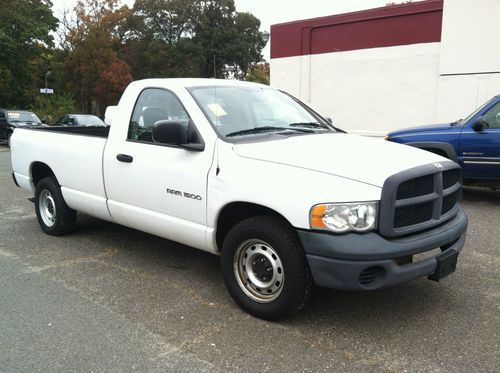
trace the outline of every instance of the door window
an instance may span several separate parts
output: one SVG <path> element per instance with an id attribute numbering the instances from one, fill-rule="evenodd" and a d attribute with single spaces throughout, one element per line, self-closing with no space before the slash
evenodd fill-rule
<path id="1" fill-rule="evenodd" d="M 132 140 L 148 142 L 153 142 L 152 133 L 153 125 L 157 122 L 163 120 L 175 120 L 186 126 L 186 131 L 189 123 L 189 116 L 176 96 L 171 92 L 166 90 L 155 88 L 150 88 L 142 91 L 137 101 L 130 121 L 127 139 Z"/>
<path id="2" fill-rule="evenodd" d="M 59 125 L 69 125 L 69 118 L 70 117 L 64 116 L 62 117 L 58 120 L 56 124 Z"/>
<path id="3" fill-rule="evenodd" d="M 483 116 L 484 121 L 489 124 L 489 128 L 500 128 L 500 102 L 496 104 L 486 112 Z"/>

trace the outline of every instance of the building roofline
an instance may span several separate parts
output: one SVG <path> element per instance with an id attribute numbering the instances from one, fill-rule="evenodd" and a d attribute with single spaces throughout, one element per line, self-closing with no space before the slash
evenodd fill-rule
<path id="1" fill-rule="evenodd" d="M 378 18 L 420 13 L 439 10 L 443 10 L 443 4 L 444 0 L 423 0 L 410 3 L 401 4 L 372 8 L 356 11 L 318 17 L 315 17 L 303 19 L 272 24 L 271 27 L 276 26 L 292 25 L 306 22 L 310 22 L 316 25 L 320 21 L 329 21 L 337 19 L 349 18 L 348 22 L 359 21 L 365 20 L 367 18 L 373 18 L 374 14 Z"/>

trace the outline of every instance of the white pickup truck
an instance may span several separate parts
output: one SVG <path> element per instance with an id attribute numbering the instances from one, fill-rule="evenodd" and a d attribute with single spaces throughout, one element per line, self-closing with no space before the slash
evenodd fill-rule
<path id="1" fill-rule="evenodd" d="M 461 193 L 461 170 L 457 164 L 437 155 L 411 147 L 344 133 L 304 104 L 285 93 L 263 85 L 233 81 L 198 79 L 155 79 L 130 83 L 113 114 L 111 128 L 18 128 L 11 139 L 13 176 L 18 186 L 34 193 L 37 217 L 43 231 L 51 235 L 62 235 L 74 231 L 77 211 L 185 244 L 220 256 L 224 281 L 235 302 L 247 312 L 265 319 L 280 319 L 304 306 L 312 285 L 347 290 L 368 290 L 384 288 L 426 276 L 437 281 L 455 270 L 458 255 L 465 243 L 467 218 L 459 204 Z"/>

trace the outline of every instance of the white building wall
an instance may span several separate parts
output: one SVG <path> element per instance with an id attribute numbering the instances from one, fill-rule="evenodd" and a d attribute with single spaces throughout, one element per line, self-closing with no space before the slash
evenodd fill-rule
<path id="1" fill-rule="evenodd" d="M 438 104 L 437 120 L 448 120 L 452 118 L 462 118 L 489 99 L 494 96 L 500 94 L 500 0 L 445 0 L 444 2 L 439 72 L 440 76 L 438 96 L 437 100 Z"/>
<path id="2" fill-rule="evenodd" d="M 441 43 L 442 42 L 440 65 L 440 74 L 477 73 L 500 72 L 500 0 L 444 0 Z"/>
<path id="3" fill-rule="evenodd" d="M 450 121 L 466 117 L 477 108 L 493 97 L 500 94 L 500 73 L 495 74 L 454 75 L 446 76 L 440 76 L 439 81 L 439 85 L 438 96 L 436 100 L 438 109 L 436 117 L 436 122 Z"/>
<path id="4" fill-rule="evenodd" d="M 350 132 L 378 136 L 395 129 L 420 125 L 451 121 L 464 117 L 492 97 L 500 93 L 500 0 L 445 0 L 444 5 L 441 43 L 429 43 L 271 59 L 271 85 L 289 92 L 308 104 L 323 115 L 331 117 L 336 125 Z"/>
<path id="5" fill-rule="evenodd" d="M 271 60 L 271 85 L 284 89 L 308 104 L 323 115 L 331 117 L 336 125 L 350 132 L 371 135 L 383 135 L 390 130 L 434 121 L 436 113 L 436 100 L 438 85 L 439 43 L 427 43 L 403 46 L 378 48 L 275 59 Z"/>

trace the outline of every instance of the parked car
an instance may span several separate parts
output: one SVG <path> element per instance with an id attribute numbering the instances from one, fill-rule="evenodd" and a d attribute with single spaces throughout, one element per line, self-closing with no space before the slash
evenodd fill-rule
<path id="1" fill-rule="evenodd" d="M 66 114 L 57 120 L 54 125 L 59 126 L 86 126 L 84 127 L 106 126 L 106 124 L 98 117 L 94 115 L 80 114 Z"/>
<path id="2" fill-rule="evenodd" d="M 32 126 L 43 126 L 41 121 L 36 114 L 28 111 L 16 110 L 0 109 L 0 141 L 4 141 L 8 142 L 15 128 L 21 127 Z"/>
<path id="3" fill-rule="evenodd" d="M 424 149 L 443 156 L 459 163 L 463 169 L 463 176 L 465 185 L 475 185 L 496 188 L 500 188 L 500 95 L 491 99 L 464 119 L 458 120 L 452 123 L 417 127 L 390 132 L 387 136 L 387 140 Z"/>
<path id="4" fill-rule="evenodd" d="M 41 229 L 49 235 L 62 235 L 74 231 L 77 211 L 179 242 L 221 256 L 222 273 L 227 289 L 237 304 L 249 313 L 265 319 L 278 319 L 296 311 L 305 304 L 312 285 L 349 290 L 372 290 L 392 286 L 425 276 L 437 281 L 454 271 L 466 238 L 467 218 L 459 204 L 461 189 L 460 166 L 436 154 L 410 147 L 344 133 L 304 104 L 283 92 L 255 83 L 206 79 L 153 79 L 133 82 L 126 89 L 114 114 L 112 126 L 103 128 L 53 127 L 37 130 L 17 130 L 12 137 L 12 165 L 16 184 L 35 194 L 35 209 Z M 414 254 L 442 249 L 414 260 Z"/>

